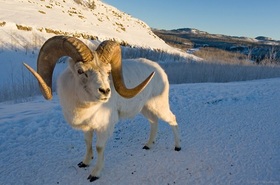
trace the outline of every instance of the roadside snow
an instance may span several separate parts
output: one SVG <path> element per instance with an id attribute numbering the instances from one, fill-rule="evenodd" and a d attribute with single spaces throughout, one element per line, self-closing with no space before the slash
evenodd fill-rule
<path id="1" fill-rule="evenodd" d="M 150 151 L 141 150 L 148 137 L 149 123 L 140 115 L 133 119 L 123 121 L 116 126 L 114 134 L 108 143 L 105 153 L 105 166 L 100 179 L 93 184 L 193 184 L 221 185 L 228 184 L 280 184 L 280 116 L 279 112 L 280 98 L 280 78 L 247 82 L 225 83 L 217 84 L 213 83 L 176 85 L 172 85 L 170 91 L 171 108 L 176 115 L 181 130 L 182 148 L 180 152 L 173 151 L 174 144 L 171 130 L 167 124 L 161 122 L 156 144 Z M 63 118 L 58 99 L 55 95 L 54 100 L 47 102 L 41 97 L 37 97 L 33 101 L 19 104 L 5 103 L 0 103 L 0 157 L 1 161 L 0 178 L 0 184 L 10 185 L 14 184 L 45 185 L 56 184 L 79 185 L 90 184 L 86 179 L 92 169 L 95 159 L 89 169 L 78 169 L 77 164 L 83 159 L 85 148 L 82 133 L 70 128 Z"/>

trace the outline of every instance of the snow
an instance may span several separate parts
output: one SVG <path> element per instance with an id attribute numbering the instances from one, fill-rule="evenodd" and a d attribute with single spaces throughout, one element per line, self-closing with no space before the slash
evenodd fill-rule
<path id="1" fill-rule="evenodd" d="M 160 49 L 172 53 L 179 53 L 190 58 L 196 58 L 195 56 L 189 55 L 169 46 L 152 32 L 150 27 L 144 22 L 125 13 L 120 11 L 114 7 L 97 0 L 95 2 L 96 7 L 93 9 L 86 6 L 88 1 L 84 0 L 80 0 L 80 4 L 72 0 L 67 1 L 63 0 L 51 0 L 53 1 L 37 0 L 0 0 L 1 5 L 0 8 L 0 23 L 6 22 L 0 29 L 1 36 L 0 41 L 0 46 L 5 47 L 12 45 L 18 45 L 18 47 L 25 47 L 26 44 L 33 45 L 37 45 L 41 46 L 42 42 L 54 35 L 53 33 L 48 33 L 47 29 L 57 31 L 71 35 L 85 34 L 97 37 L 99 41 L 110 39 L 128 43 L 132 46 L 155 49 Z M 17 25 L 31 28 L 31 31 L 25 31 L 17 29 Z"/>
<path id="2" fill-rule="evenodd" d="M 139 115 L 129 120 L 124 120 L 117 124 L 113 135 L 108 142 L 105 152 L 105 166 L 101 176 L 94 184 L 199 184 L 212 185 L 237 184 L 280 184 L 280 146 L 280 116 L 279 112 L 280 98 L 280 78 L 244 82 L 191 84 L 171 85 L 170 94 L 171 109 L 177 117 L 178 124 L 181 132 L 182 148 L 180 152 L 173 151 L 173 136 L 170 128 L 165 122 L 160 122 L 158 136 L 154 147 L 149 150 L 143 150 L 142 147 L 148 138 L 149 124 L 143 116 Z M 94 160 L 89 168 L 84 169 L 78 168 L 77 164 L 82 160 L 85 152 L 85 146 L 82 133 L 69 127 L 63 117 L 57 96 L 51 101 L 45 101 L 40 95 L 29 102 L 15 104 L 7 102 L 0 103 L 0 157 L 1 161 L 0 178 L 1 184 L 9 185 L 16 184 L 20 185 L 25 184 L 33 185 L 65 184 L 69 185 L 90 184 L 87 179 L 96 161 Z"/>

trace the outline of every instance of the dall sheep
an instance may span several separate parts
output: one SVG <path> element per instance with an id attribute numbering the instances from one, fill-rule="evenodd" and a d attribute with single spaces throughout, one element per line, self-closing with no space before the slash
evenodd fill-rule
<path id="1" fill-rule="evenodd" d="M 151 128 L 149 138 L 143 149 L 150 149 L 154 143 L 158 127 L 158 118 L 166 121 L 171 127 L 174 135 L 176 152 L 181 150 L 178 127 L 174 114 L 170 111 L 169 102 L 169 84 L 167 76 L 164 71 L 157 63 L 144 59 L 125 60 L 121 62 L 121 48 L 118 43 L 111 41 L 105 41 L 101 43 L 95 51 L 91 51 L 83 42 L 76 38 L 63 36 L 54 36 L 45 42 L 40 50 L 37 62 L 37 72 L 24 63 L 25 67 L 35 76 L 38 81 L 43 96 L 49 101 L 52 97 L 52 76 L 57 60 L 63 56 L 70 56 L 69 67 L 59 76 L 57 84 L 57 90 L 64 116 L 68 123 L 74 128 L 82 130 L 84 133 L 86 148 L 86 153 L 83 161 L 78 164 L 79 167 L 85 167 L 89 165 L 93 157 L 92 145 L 93 131 L 97 136 L 96 146 L 97 154 L 97 163 L 88 178 L 91 181 L 98 179 L 104 164 L 104 150 L 107 140 L 113 132 L 114 126 L 120 119 L 131 117 L 140 112 L 149 120 Z M 145 79 L 141 84 L 140 79 Z"/>

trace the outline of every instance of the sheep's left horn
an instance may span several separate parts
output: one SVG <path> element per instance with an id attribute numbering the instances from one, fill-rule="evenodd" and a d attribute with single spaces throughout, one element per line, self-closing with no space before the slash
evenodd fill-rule
<path id="1" fill-rule="evenodd" d="M 40 86 L 41 91 L 44 97 L 48 100 L 52 98 L 52 76 L 57 60 L 63 56 L 69 56 L 76 62 L 80 61 L 84 62 L 88 62 L 93 59 L 93 55 L 90 49 L 80 40 L 73 37 L 61 36 L 54 36 L 46 41 L 42 47 L 41 47 L 37 61 L 37 72 L 30 67 L 26 64 L 24 64 L 27 69 L 33 74 L 38 81 Z"/>
<path id="2" fill-rule="evenodd" d="M 127 88 L 124 82 L 122 70 L 121 53 L 121 49 L 120 45 L 116 42 L 112 41 L 105 41 L 100 44 L 96 50 L 96 54 L 97 53 L 100 60 L 105 63 L 111 63 L 113 81 L 116 91 L 122 96 L 126 98 L 131 98 L 135 96 L 143 90 L 148 84 L 154 75 L 154 71 L 141 83 L 137 86 L 131 89 Z"/>

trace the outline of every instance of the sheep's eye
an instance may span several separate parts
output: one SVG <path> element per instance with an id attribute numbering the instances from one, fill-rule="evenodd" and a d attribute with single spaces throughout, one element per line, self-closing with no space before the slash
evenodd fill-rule
<path id="1" fill-rule="evenodd" d="M 82 69 L 78 69 L 77 73 L 78 71 L 78 74 L 82 75 L 80 74 L 84 74 L 84 71 Z"/>

